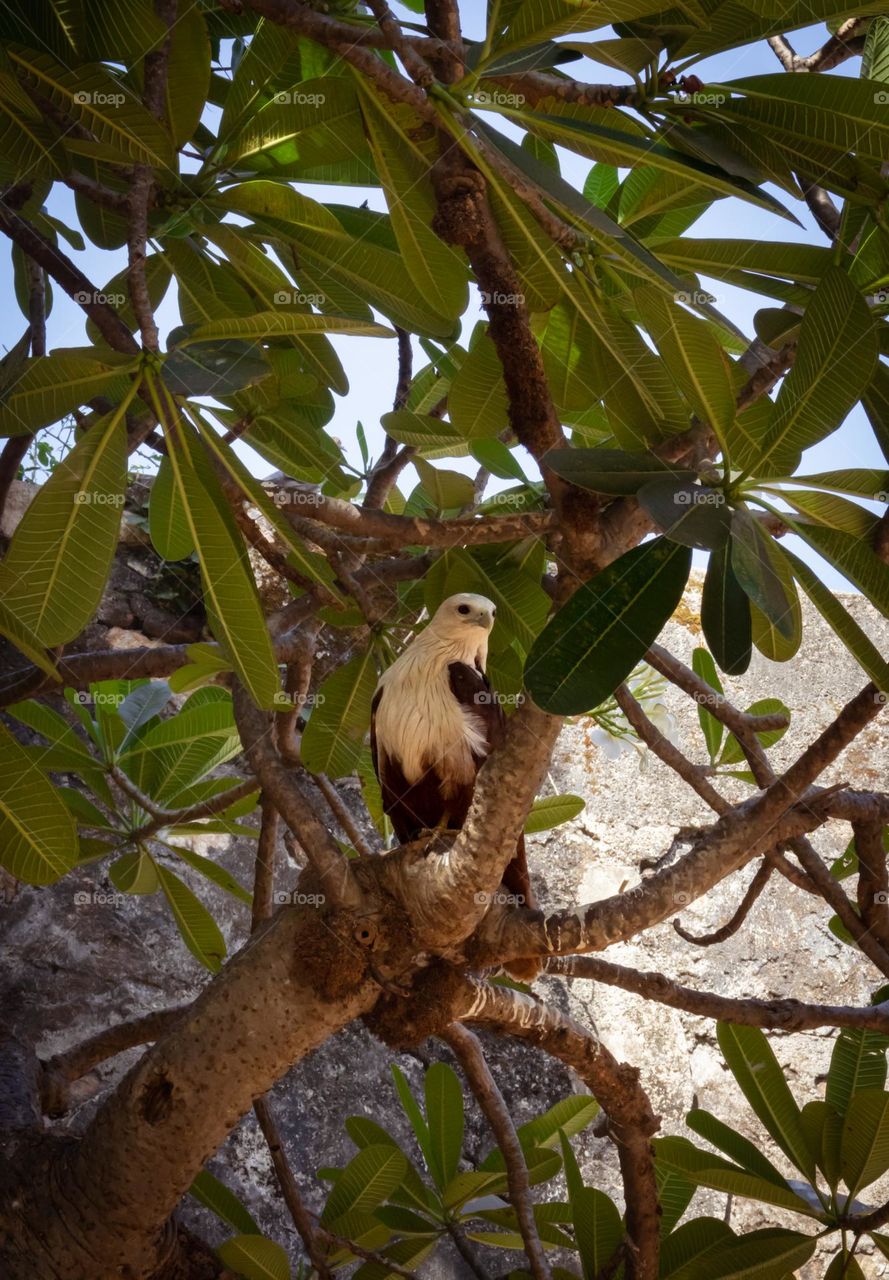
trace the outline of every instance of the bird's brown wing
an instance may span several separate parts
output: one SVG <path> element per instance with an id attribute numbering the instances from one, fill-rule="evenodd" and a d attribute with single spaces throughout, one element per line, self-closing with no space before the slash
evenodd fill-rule
<path id="1" fill-rule="evenodd" d="M 445 805 L 440 779 L 434 768 L 427 771 L 422 777 L 412 784 L 405 779 L 398 758 L 390 751 L 381 750 L 376 735 L 376 714 L 386 690 L 380 688 L 374 696 L 371 713 L 371 751 L 375 772 L 380 783 L 384 810 L 391 822 L 399 843 L 405 843 L 417 839 L 424 830 L 431 830 L 440 825 L 447 811 L 450 820 L 451 804 Z M 471 784 L 459 821 L 449 820 L 449 825 L 460 827 L 471 800 Z M 456 808 L 463 807 L 463 797 L 459 796 Z"/>

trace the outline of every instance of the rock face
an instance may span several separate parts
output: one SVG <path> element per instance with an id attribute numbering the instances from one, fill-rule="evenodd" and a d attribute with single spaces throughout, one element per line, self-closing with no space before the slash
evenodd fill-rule
<path id="1" fill-rule="evenodd" d="M 46 889 L 24 888 L 0 909 L 3 951 L 16 960 L 0 977 L 0 1003 L 13 1027 L 34 1037 L 44 1057 L 114 1022 L 188 1000 L 207 978 L 182 946 L 158 898 L 118 897 L 97 863 Z M 550 908 L 599 899 L 638 879 L 640 863 L 666 854 L 678 829 L 711 820 L 703 802 L 653 757 L 631 750 L 611 760 L 593 743 L 588 725 L 567 727 L 556 750 L 547 790 L 583 794 L 587 808 L 574 822 L 529 840 L 532 870 L 541 900 Z M 682 940 L 668 922 L 608 952 L 609 960 L 660 971 L 693 987 L 734 996 L 793 996 L 817 1002 L 865 1003 L 880 979 L 870 965 L 828 931 L 828 908 L 775 875 L 740 931 L 721 945 L 701 949 Z M 598 984 L 543 979 L 537 989 L 582 1021 L 592 1022 L 617 1058 L 638 1064 L 665 1133 L 685 1134 L 684 1114 L 696 1102 L 748 1135 L 789 1174 L 725 1069 L 709 1022 Z M 371 1116 L 411 1146 L 389 1073 L 393 1054 L 357 1024 L 337 1036 L 280 1082 L 271 1095 L 289 1157 L 309 1206 L 318 1209 L 326 1192 L 314 1175 L 318 1167 L 342 1164 L 355 1152 L 342 1124 L 350 1114 Z M 819 617 L 806 610 L 804 647 L 794 662 L 780 667 L 756 656 L 746 676 L 726 682 L 728 696 L 741 707 L 765 696 L 779 696 L 792 711 L 792 727 L 772 754 L 777 767 L 792 760 L 864 682 L 861 674 Z M 263 1228 L 299 1257 L 298 1240 L 274 1187 L 268 1155 L 249 1116 L 209 1166 L 243 1198 Z M 487 1037 L 490 1061 L 518 1123 L 580 1087 L 568 1071 L 536 1051 Z M 820 1080 L 829 1060 L 832 1032 L 770 1036 L 799 1103 L 824 1095 Z M 824 780 L 884 787 L 889 759 L 886 721 L 876 722 L 846 753 Z M 749 867 L 682 912 L 683 924 L 694 933 L 707 933 L 731 917 L 753 872 Z M 619 1198 L 616 1158 L 609 1142 L 587 1133 L 576 1144 L 588 1181 Z M 137 1054 L 107 1062 L 83 1088 L 84 1099 L 62 1122 L 67 1131 L 80 1132 L 102 1097 Z M 693 588 L 661 640 L 686 663 L 699 640 L 697 588 Z M 217 916 L 231 950 L 241 944 L 249 926 L 247 909 L 201 881 L 200 894 Z M 662 694 L 686 754 L 705 759 L 695 705 L 669 687 Z M 248 884 L 253 843 L 207 836 L 205 849 Z M 421 1085 L 423 1065 L 449 1053 L 442 1045 L 430 1042 L 397 1060 L 415 1089 Z M 884 651 L 889 648 L 889 627 L 857 596 L 842 600 Z M 741 1230 L 777 1223 L 778 1215 L 751 1202 L 733 1202 L 731 1224 Z M 491 1143 L 483 1120 L 469 1104 L 465 1153 L 468 1163 L 483 1155 Z M 428 1276 L 469 1274 L 458 1256 L 442 1249 L 423 1269 Z M 828 859 L 844 850 L 850 831 L 839 823 L 813 840 Z M 212 1241 L 228 1234 L 214 1218 L 195 1206 L 185 1212 Z M 723 1216 L 726 1197 L 700 1192 L 692 1208 Z M 805 1280 L 825 1275 L 827 1254 L 819 1254 L 799 1274 Z M 297 872 L 282 850 L 280 884 L 289 888 Z M 867 1277 L 885 1275 L 880 1259 L 862 1259 Z M 749 792 L 746 783 L 720 784 L 731 799 Z M 358 812 L 355 792 L 346 783 L 342 795 Z M 882 1187 L 865 1193 L 872 1204 L 883 1202 Z M 496 1268 L 504 1272 L 519 1259 L 506 1254 Z M 556 1182 L 544 1190 L 550 1198 L 560 1193 Z"/>

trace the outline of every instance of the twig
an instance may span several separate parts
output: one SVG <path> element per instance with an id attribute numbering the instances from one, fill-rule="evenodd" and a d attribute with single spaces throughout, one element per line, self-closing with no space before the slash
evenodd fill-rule
<path id="1" fill-rule="evenodd" d="M 251 930 L 258 928 L 261 923 L 272 915 L 274 899 L 275 861 L 279 823 L 279 814 L 270 799 L 263 793 L 260 798 L 261 812 L 261 820 L 259 837 L 257 842 L 251 922 Z"/>
<path id="2" fill-rule="evenodd" d="M 28 281 L 28 306 L 30 345 L 30 357 L 41 357 L 46 355 L 46 283 L 44 271 L 30 256 L 24 255 Z M 25 457 L 34 439 L 33 432 L 9 437 L 0 454 L 0 515 L 4 510 L 12 483 L 16 478 L 20 464 Z"/>
<path id="3" fill-rule="evenodd" d="M 477 1022 L 534 1044 L 572 1068 L 587 1085 L 609 1119 L 609 1134 L 618 1150 L 626 1203 L 626 1225 L 631 1244 L 626 1265 L 627 1280 L 653 1280 L 657 1277 L 660 1242 L 660 1214 L 651 1139 L 660 1124 L 639 1081 L 639 1069 L 619 1062 L 592 1033 L 553 1007 L 515 991 L 469 979 L 472 995 L 467 997 L 467 1009 L 459 1015 L 462 1021 Z"/>
<path id="4" fill-rule="evenodd" d="M 707 946 L 719 944 L 735 934 L 743 924 L 754 904 L 766 886 L 775 868 L 773 864 L 764 860 L 758 868 L 739 906 L 729 921 L 714 932 L 701 935 L 695 935 L 686 930 L 677 918 L 673 922 L 673 928 L 685 941 L 700 946 Z"/>
<path id="5" fill-rule="evenodd" d="M 515 1127 L 506 1104 L 486 1061 L 478 1038 L 458 1023 L 452 1023 L 443 1033 L 443 1039 L 449 1044 L 460 1064 L 476 1099 L 490 1126 L 505 1163 L 510 1201 L 514 1210 L 532 1274 L 536 1280 L 551 1280 L 552 1274 L 537 1230 L 526 1163 Z"/>
<path id="6" fill-rule="evenodd" d="M 553 511 L 538 511 L 502 516 L 488 516 L 482 520 L 475 516 L 440 519 L 429 517 L 398 515 L 357 505 L 318 493 L 301 505 L 297 518 L 303 521 L 309 520 L 341 530 L 362 539 L 373 538 L 389 546 L 420 545 L 434 547 L 455 547 L 463 544 L 476 545 L 519 540 L 533 533 L 542 534 L 554 526 L 556 519 Z M 289 519 L 292 515 L 288 505 L 283 505 L 282 509 Z"/>
<path id="7" fill-rule="evenodd" d="M 857 896 L 860 915 L 865 924 L 884 947 L 889 948 L 889 875 L 883 841 L 884 823 L 878 822 L 858 823 L 853 826 L 859 871 Z"/>
<path id="8" fill-rule="evenodd" d="M 628 721 L 643 742 L 666 764 L 672 769 L 717 813 L 723 814 L 731 810 L 731 805 L 708 781 L 701 766 L 695 764 L 667 739 L 645 714 L 640 704 L 630 691 L 626 684 L 621 684 L 614 693 L 615 700 Z"/>
<path id="9" fill-rule="evenodd" d="M 699 1016 L 746 1025 L 791 1032 L 827 1026 L 889 1032 L 889 1002 L 862 1008 L 810 1004 L 789 998 L 774 1000 L 728 998 L 711 992 L 696 991 L 668 978 L 659 972 L 639 971 L 591 956 L 552 957 L 546 964 L 546 972 L 567 977 L 592 980 L 621 988 L 647 999 Z"/>
<path id="10" fill-rule="evenodd" d="M 340 826 L 357 852 L 363 857 L 374 857 L 374 851 L 367 842 L 331 780 L 324 774 L 311 774 L 312 779 L 324 797 L 327 804 Z"/>
<path id="11" fill-rule="evenodd" d="M 370 475 L 366 493 L 362 506 L 367 510 L 381 509 L 400 472 L 416 451 L 409 447 L 399 452 L 397 441 L 387 434 L 382 452 Z M 398 375 L 392 411 L 404 410 L 408 401 L 412 376 L 413 352 L 409 333 L 400 327 L 396 327 L 398 347 Z"/>
<path id="12" fill-rule="evenodd" d="M 256 708 L 241 685 L 237 681 L 232 692 L 236 721 L 247 758 L 261 784 L 264 793 L 296 835 L 323 886 L 327 903 L 342 907 L 358 907 L 362 898 L 361 892 L 352 874 L 349 861 L 341 852 L 329 832 L 301 793 L 292 774 L 282 762 L 272 746 L 267 716 Z"/>
<path id="13" fill-rule="evenodd" d="M 151 822 L 140 828 L 138 835 L 142 839 L 147 839 L 164 827 L 183 825 L 221 812 L 237 801 L 257 790 L 259 785 L 253 778 L 243 780 L 227 790 L 206 800 L 189 807 L 177 810 L 166 810 L 157 806 Z"/>

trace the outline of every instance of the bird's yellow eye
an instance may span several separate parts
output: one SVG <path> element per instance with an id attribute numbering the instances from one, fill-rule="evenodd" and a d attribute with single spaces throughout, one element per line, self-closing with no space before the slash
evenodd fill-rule
<path id="1" fill-rule="evenodd" d="M 467 604 L 462 604 L 458 606 L 458 612 L 463 615 L 468 615 L 470 612 L 470 608 Z"/>

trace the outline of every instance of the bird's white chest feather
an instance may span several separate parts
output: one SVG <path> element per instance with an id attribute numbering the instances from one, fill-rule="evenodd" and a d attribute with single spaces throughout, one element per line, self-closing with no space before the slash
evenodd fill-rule
<path id="1" fill-rule="evenodd" d="M 383 694 L 377 709 L 375 726 L 378 751 L 398 762 L 407 783 L 415 783 L 429 768 L 434 768 L 442 782 L 444 791 L 473 781 L 477 770 L 473 755 L 486 755 L 487 743 L 483 721 L 459 702 L 450 688 L 449 664 L 456 661 L 474 665 L 476 656 L 484 657 L 475 645 L 470 652 L 463 645 L 424 644 L 422 635 L 383 675 L 380 682 Z"/>

